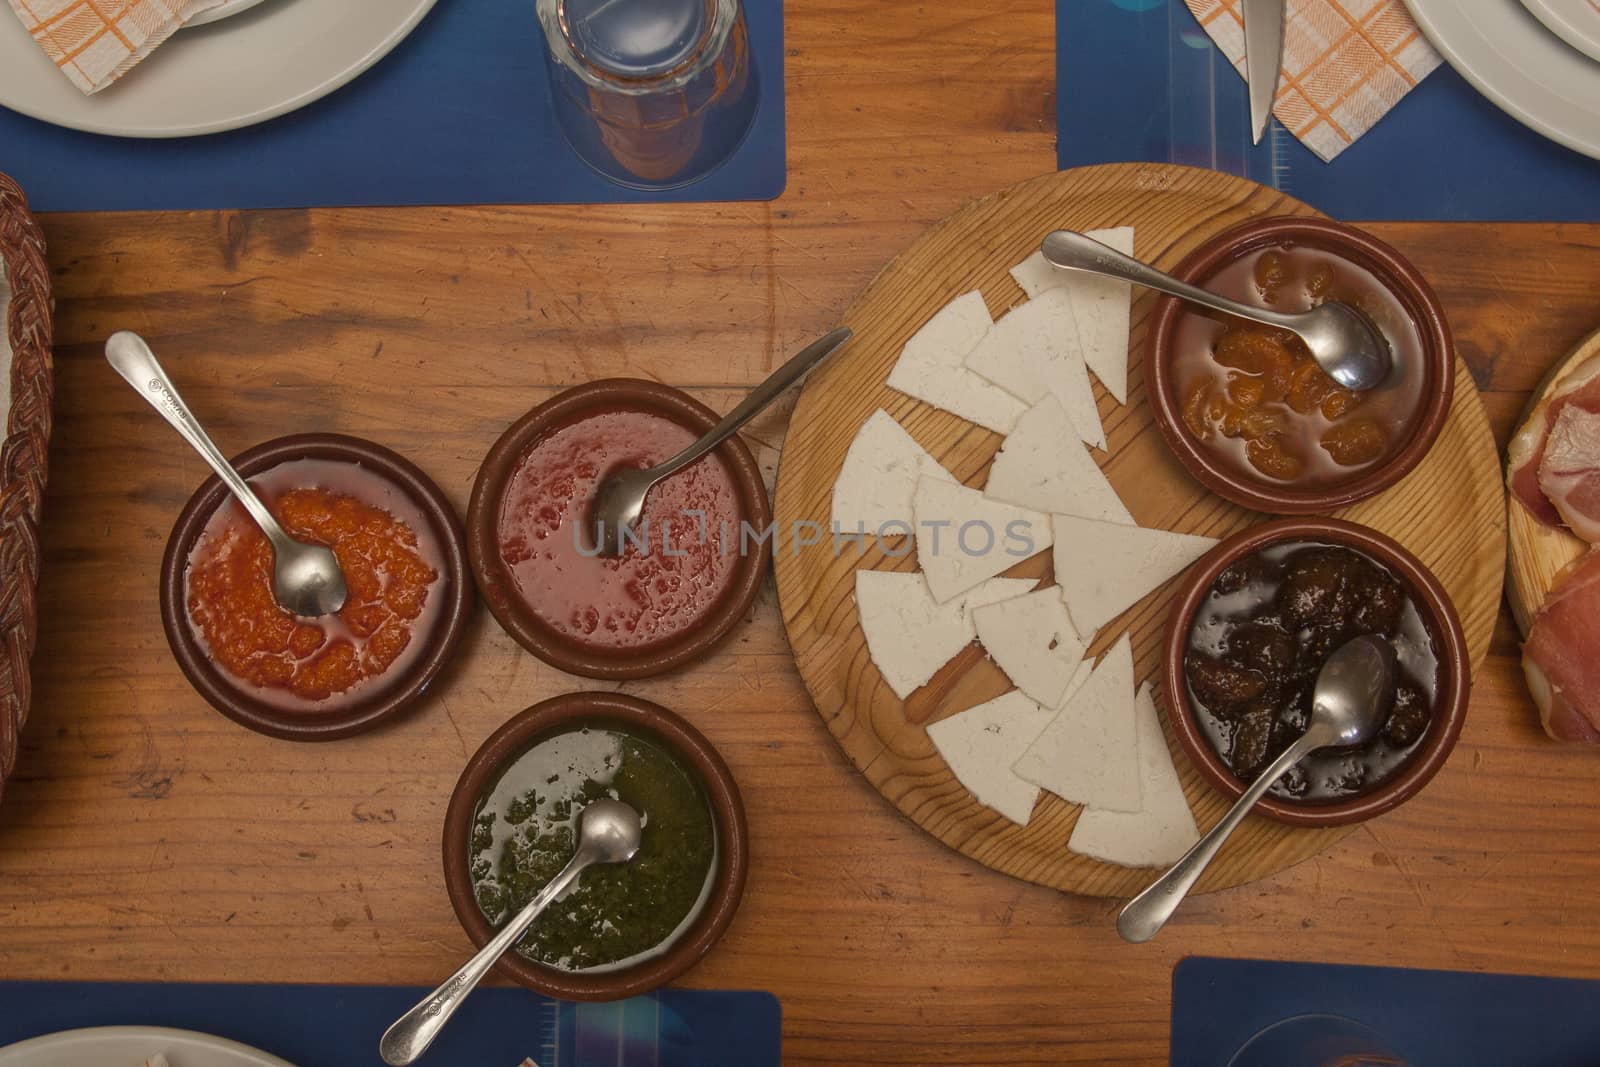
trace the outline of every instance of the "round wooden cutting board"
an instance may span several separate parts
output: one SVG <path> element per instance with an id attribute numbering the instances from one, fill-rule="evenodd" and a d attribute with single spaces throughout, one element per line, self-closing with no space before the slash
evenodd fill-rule
<path id="1" fill-rule="evenodd" d="M 1507 508 L 1508 559 L 1507 578 L 1507 597 L 1521 634 L 1526 638 L 1533 619 L 1562 571 L 1591 547 L 1565 528 L 1554 528 L 1543 525 L 1513 496 L 1508 495 Z M 1518 433 L 1524 423 L 1546 404 L 1549 394 L 1579 365 L 1600 353 L 1600 329 L 1586 338 L 1567 358 L 1557 363 L 1536 390 L 1518 425 Z"/>
<path id="2" fill-rule="evenodd" d="M 809 379 L 794 414 L 779 470 L 776 510 L 780 531 L 807 520 L 828 529 L 833 485 L 858 427 L 881 406 L 964 483 L 981 488 L 1001 437 L 890 389 L 884 383 L 906 340 L 952 297 L 980 288 L 995 316 L 1025 298 L 1007 270 L 1028 256 L 1049 231 L 1133 225 L 1136 256 L 1168 270 L 1207 237 L 1253 216 L 1316 213 L 1312 208 L 1260 185 L 1215 172 L 1165 165 L 1121 164 L 1044 175 L 973 203 L 931 228 L 878 275 L 844 316 L 855 341 Z M 981 804 L 956 780 L 927 737 L 925 724 L 972 707 L 1012 688 L 1005 676 L 973 644 L 903 703 L 870 662 L 853 594 L 856 568 L 912 570 L 916 559 L 904 545 L 845 547 L 836 555 L 826 536 L 821 544 L 775 552 L 780 605 L 798 666 L 825 723 L 854 765 L 895 807 L 940 840 L 991 868 L 1061 890 L 1100 896 L 1130 896 L 1152 880 L 1153 871 L 1105 864 L 1071 853 L 1065 847 L 1080 808 L 1046 794 L 1027 827 L 1017 826 Z M 1386 493 L 1337 513 L 1395 536 L 1432 569 L 1451 593 L 1465 628 L 1474 670 L 1486 654 L 1498 606 L 1505 563 L 1505 505 L 1496 446 L 1470 374 L 1458 366 L 1452 415 L 1433 451 L 1416 470 Z M 1138 358 L 1131 360 L 1129 403 L 1120 406 L 1096 383 L 1096 396 L 1111 448 L 1095 456 L 1140 525 L 1220 537 L 1262 518 L 1203 491 L 1167 451 L 1151 419 Z M 1274 873 L 1323 849 L 1351 829 L 1301 830 L 1256 818 L 1247 821 L 1200 882 L 1200 891 L 1224 888 Z M 1171 582 L 1104 628 L 1090 652 L 1098 657 L 1126 628 L 1132 635 L 1138 678 L 1155 679 Z M 1205 786 L 1169 737 L 1190 805 L 1203 829 L 1221 818 L 1225 802 Z M 1141 353 L 1154 294 L 1134 290 L 1131 351 Z M 1014 567 L 1009 575 L 1049 576 L 1047 552 Z"/>

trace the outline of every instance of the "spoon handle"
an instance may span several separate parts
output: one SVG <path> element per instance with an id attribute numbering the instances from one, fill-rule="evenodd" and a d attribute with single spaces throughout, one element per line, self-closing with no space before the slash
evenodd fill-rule
<path id="1" fill-rule="evenodd" d="M 380 1040 L 380 1054 L 384 1062 L 392 1067 L 405 1067 L 420 1057 L 471 992 L 501 956 L 519 940 L 538 916 L 595 858 L 581 849 L 560 873 L 548 884 L 493 938 L 445 982 L 391 1025 Z"/>
<path id="2" fill-rule="evenodd" d="M 1117 931 L 1129 943 L 1142 943 L 1154 937 L 1168 920 L 1233 832 L 1270 787 L 1309 751 L 1328 741 L 1309 730 L 1272 762 L 1257 778 L 1216 825 L 1209 831 L 1169 870 L 1127 904 L 1118 917 Z"/>
<path id="3" fill-rule="evenodd" d="M 136 333 L 120 330 L 108 339 L 105 350 L 108 362 L 207 462 L 222 481 L 248 511 L 277 549 L 289 540 L 274 517 L 218 449 L 189 410 L 146 341 Z"/>
<path id="4" fill-rule="evenodd" d="M 1278 312 L 1242 304 L 1181 281 L 1083 234 L 1068 230 L 1059 230 L 1047 235 L 1040 248 L 1045 258 L 1056 267 L 1101 275 L 1133 283 L 1240 318 L 1299 333 L 1299 324 L 1293 319 Z"/>
<path id="5" fill-rule="evenodd" d="M 651 469 L 649 473 L 654 479 L 659 480 L 694 462 L 719 445 L 784 392 L 809 370 L 851 338 L 853 332 L 847 327 L 840 327 L 811 344 L 789 360 L 754 390 L 707 433 L 680 453 Z"/>

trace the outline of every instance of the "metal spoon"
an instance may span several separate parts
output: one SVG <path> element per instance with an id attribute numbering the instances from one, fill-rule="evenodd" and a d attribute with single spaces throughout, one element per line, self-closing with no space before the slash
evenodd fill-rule
<path id="1" fill-rule="evenodd" d="M 506 950 L 518 942 L 540 913 L 568 887 L 583 870 L 593 865 L 630 862 L 640 846 L 642 827 L 639 815 L 628 805 L 612 799 L 599 799 L 588 804 L 579 815 L 579 841 L 572 860 L 487 944 L 443 984 L 394 1023 L 383 1035 L 379 1048 L 383 1061 L 393 1067 L 409 1065 L 422 1055 L 467 996 Z"/>
<path id="2" fill-rule="evenodd" d="M 1304 313 L 1283 313 L 1239 303 L 1178 280 L 1076 231 L 1060 230 L 1047 235 L 1041 246 L 1044 257 L 1057 268 L 1083 271 L 1131 282 L 1240 318 L 1291 331 L 1301 339 L 1324 372 L 1347 390 L 1362 391 L 1380 386 L 1391 372 L 1392 356 L 1387 340 L 1365 316 L 1344 302 L 1328 301 Z"/>
<path id="3" fill-rule="evenodd" d="M 1314 685 L 1312 710 L 1306 731 L 1265 769 L 1216 826 L 1201 838 L 1172 868 L 1127 904 L 1118 917 L 1117 930 L 1126 941 L 1139 944 L 1155 937 L 1229 837 L 1272 784 L 1309 752 L 1325 747 L 1358 745 L 1374 734 L 1393 689 L 1394 654 L 1388 642 L 1376 637 L 1363 635 L 1344 644 L 1323 664 Z"/>
<path id="4" fill-rule="evenodd" d="M 814 342 L 788 361 L 755 389 L 732 411 L 703 436 L 674 457 L 650 468 L 617 470 L 606 477 L 597 489 L 589 515 L 595 545 L 604 556 L 616 556 L 622 554 L 625 531 L 631 531 L 640 518 L 648 491 L 655 484 L 698 460 L 720 444 L 771 403 L 810 369 L 850 339 L 853 331 L 842 326 Z"/>
<path id="5" fill-rule="evenodd" d="M 108 362 L 131 385 L 199 452 L 267 536 L 274 552 L 274 595 L 282 606 L 298 616 L 313 617 L 335 612 L 342 607 L 348 594 L 345 579 L 332 551 L 327 547 L 304 543 L 289 536 L 254 492 L 220 452 L 186 406 L 145 340 L 135 333 L 120 330 L 108 339 L 105 350 Z"/>

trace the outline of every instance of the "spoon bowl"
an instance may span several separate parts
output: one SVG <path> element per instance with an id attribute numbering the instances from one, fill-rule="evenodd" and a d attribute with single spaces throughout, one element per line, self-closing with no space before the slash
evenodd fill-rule
<path id="1" fill-rule="evenodd" d="M 1285 313 L 1243 304 L 1179 280 L 1076 231 L 1060 230 L 1049 234 L 1040 245 L 1043 256 L 1055 267 L 1095 274 L 1133 283 L 1236 317 L 1292 332 L 1300 338 L 1323 371 L 1342 387 L 1354 391 L 1370 390 L 1385 383 L 1394 365 L 1390 346 L 1376 326 L 1352 306 L 1332 300 L 1304 313 Z"/>
<path id="2" fill-rule="evenodd" d="M 120 330 L 109 338 L 105 347 L 107 361 L 202 456 L 250 515 L 271 544 L 274 558 L 273 591 L 278 603 L 293 614 L 310 618 L 336 612 L 345 604 L 348 594 L 345 578 L 333 552 L 325 546 L 304 543 L 287 534 L 270 511 L 218 449 L 185 404 L 146 341 L 135 333 Z"/>
<path id="3" fill-rule="evenodd" d="M 842 326 L 810 344 L 759 385 L 732 411 L 699 439 L 670 459 L 646 469 L 620 469 L 609 474 L 601 483 L 590 506 L 592 542 L 602 555 L 614 557 L 621 555 L 627 542 L 635 539 L 633 531 L 641 518 L 648 493 L 653 485 L 704 457 L 768 406 L 809 371 L 850 339 L 853 331 Z"/>
<path id="4" fill-rule="evenodd" d="M 1126 905 L 1118 917 L 1117 930 L 1124 939 L 1135 944 L 1148 941 L 1158 933 L 1214 858 L 1263 795 L 1304 756 L 1322 747 L 1358 745 L 1373 736 L 1387 711 L 1394 687 L 1395 656 L 1392 647 L 1383 639 L 1370 635 L 1354 638 L 1335 651 L 1321 667 L 1314 685 L 1311 711 L 1306 731 L 1275 758 L 1221 819 L 1175 865 Z"/>

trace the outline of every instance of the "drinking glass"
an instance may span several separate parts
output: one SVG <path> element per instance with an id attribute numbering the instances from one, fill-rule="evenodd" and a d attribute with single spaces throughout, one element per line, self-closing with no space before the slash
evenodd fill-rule
<path id="1" fill-rule="evenodd" d="M 564 136 L 583 161 L 609 179 L 634 188 L 663 189 L 684 185 L 703 177 L 735 152 L 750 128 L 760 94 L 746 20 L 739 0 L 535 0 L 546 43 L 546 59 L 556 116 Z"/>

